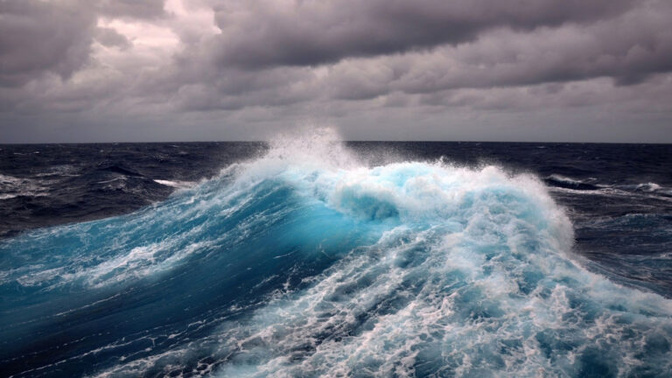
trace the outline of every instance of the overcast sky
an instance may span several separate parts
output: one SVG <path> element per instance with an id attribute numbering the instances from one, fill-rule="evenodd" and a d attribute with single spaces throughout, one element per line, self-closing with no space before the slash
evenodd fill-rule
<path id="1" fill-rule="evenodd" d="M 0 143 L 39 142 L 261 140 L 289 128 L 313 126 L 338 128 L 346 140 L 418 140 L 672 142 L 672 0 L 137 0 L 0 0 Z"/>

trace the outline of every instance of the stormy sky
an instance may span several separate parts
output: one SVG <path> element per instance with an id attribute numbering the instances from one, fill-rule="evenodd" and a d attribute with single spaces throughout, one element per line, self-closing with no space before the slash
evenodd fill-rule
<path id="1" fill-rule="evenodd" d="M 333 127 L 349 140 L 439 140 L 621 142 L 672 142 L 672 0 L 127 0 L 0 0 L 0 143 L 33 142 L 62 142 L 260 140 L 292 128 Z"/>

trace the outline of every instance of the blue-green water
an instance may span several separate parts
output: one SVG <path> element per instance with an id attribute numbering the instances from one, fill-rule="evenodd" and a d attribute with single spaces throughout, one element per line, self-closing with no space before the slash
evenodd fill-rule
<path id="1" fill-rule="evenodd" d="M 610 274 L 610 264 L 601 264 L 577 247 L 574 221 L 582 223 L 583 236 L 596 232 L 598 222 L 619 222 L 619 216 L 585 219 L 585 214 L 557 204 L 557 198 L 591 196 L 591 192 L 615 188 L 585 179 L 540 175 L 490 164 L 457 164 L 447 159 L 406 159 L 397 154 L 372 164 L 339 143 L 312 140 L 278 143 L 256 158 L 230 164 L 213 178 L 186 186 L 160 202 L 125 215 L 34 230 L 1 240 L 0 365 L 4 375 L 25 376 L 302 376 L 518 376 L 668 376 L 672 370 L 672 301 L 665 294 L 666 283 L 650 282 L 637 290 L 637 277 Z M 670 267 L 659 253 L 656 261 L 639 257 L 643 267 Z M 556 200 L 548 191 L 554 181 Z M 640 189 L 648 194 L 660 188 Z M 643 218 L 663 215 L 638 214 Z"/>

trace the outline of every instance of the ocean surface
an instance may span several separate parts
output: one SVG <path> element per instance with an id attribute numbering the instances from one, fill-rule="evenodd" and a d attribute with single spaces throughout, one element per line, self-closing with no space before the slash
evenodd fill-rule
<path id="1" fill-rule="evenodd" d="M 18 377 L 148 377 L 171 376 L 258 377 L 672 377 L 672 145 L 501 143 L 341 142 L 319 133 L 296 139 L 286 138 L 269 143 L 188 143 L 50 145 L 0 145 L 0 375 Z"/>

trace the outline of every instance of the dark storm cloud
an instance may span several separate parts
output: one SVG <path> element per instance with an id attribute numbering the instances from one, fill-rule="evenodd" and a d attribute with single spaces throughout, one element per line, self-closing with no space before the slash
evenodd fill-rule
<path id="1" fill-rule="evenodd" d="M 347 60 L 335 65 L 327 87 L 336 99 L 368 99 L 397 91 L 413 94 L 430 93 L 453 89 L 511 87 L 578 81 L 604 77 L 611 78 L 616 85 L 631 85 L 640 83 L 654 75 L 672 71 L 672 33 L 668 32 L 672 13 L 672 4 L 659 3 L 654 7 L 638 8 L 615 18 L 588 24 L 568 24 L 555 28 L 542 28 L 532 31 L 517 31 L 499 28 L 482 34 L 476 42 L 455 46 L 442 46 L 431 51 L 401 54 L 355 61 Z"/>
<path id="2" fill-rule="evenodd" d="M 102 14 L 109 17 L 123 17 L 147 19 L 162 17 L 164 14 L 164 0 L 102 0 L 97 3 L 98 11 Z"/>
<path id="3" fill-rule="evenodd" d="M 184 86 L 178 95 L 181 110 L 239 109 L 248 106 L 263 106 L 289 102 L 277 100 L 283 96 L 297 101 L 334 100 L 361 101 L 395 93 L 430 93 L 454 89 L 523 86 L 591 79 L 597 77 L 613 77 L 619 84 L 634 84 L 644 80 L 651 74 L 668 72 L 670 68 L 670 36 L 667 25 L 672 13 L 665 2 L 628 0 L 618 1 L 522 1 L 506 0 L 500 1 L 470 0 L 448 2 L 435 0 L 409 1 L 218 1 L 214 2 L 215 20 L 222 33 L 206 39 L 191 39 L 186 50 L 178 58 L 180 79 Z M 292 68 L 315 68 L 330 67 L 327 74 L 316 78 L 311 70 L 296 72 Z M 297 96 L 297 82 L 303 93 Z"/>
<path id="4" fill-rule="evenodd" d="M 0 86 L 20 86 L 44 72 L 52 72 L 66 78 L 82 66 L 88 57 L 91 40 L 91 34 L 94 29 L 95 20 L 87 5 L 73 2 L 50 2 L 23 0 L 5 0 L 0 3 L 0 69 Z"/>
<path id="5" fill-rule="evenodd" d="M 553 26 L 574 22 L 588 22 L 612 17 L 625 11 L 638 2 L 634 0 L 503 0 L 497 1 L 475 0 L 459 0 L 455 1 L 433 0 L 402 1 L 374 0 L 306 1 L 280 2 L 262 0 L 245 2 L 240 7 L 227 4 L 215 7 L 217 24 L 223 32 L 217 43 L 217 58 L 221 64 L 255 68 L 280 65 L 316 65 L 335 62 L 348 57 L 360 57 L 398 53 L 445 44 L 455 44 L 474 40 L 482 31 L 498 27 L 508 27 L 520 30 L 530 30 L 538 27 Z"/>
<path id="6" fill-rule="evenodd" d="M 107 47 L 116 47 L 125 48 L 130 46 L 130 41 L 124 36 L 120 34 L 115 30 L 111 28 L 103 28 L 101 27 L 96 29 L 95 36 L 95 40 Z"/>
<path id="7" fill-rule="evenodd" d="M 156 18 L 164 14 L 163 7 L 163 0 L 139 1 L 123 0 L 88 1 L 84 0 L 61 0 L 51 1 L 29 0 L 1 0 L 0 8 L 0 86 L 20 86 L 46 72 L 54 73 L 66 79 L 85 64 L 89 57 L 94 36 L 103 44 L 110 44 L 119 46 L 127 44 L 120 35 L 112 30 L 96 29 L 98 17 Z"/>
<path id="8" fill-rule="evenodd" d="M 561 124 L 566 109 L 587 108 L 581 114 L 589 125 L 592 116 L 613 112 L 612 119 L 627 120 L 631 113 L 639 112 L 650 125 L 661 125 L 672 116 L 669 109 L 672 83 L 672 0 L 165 0 L 137 1 L 125 0 L 0 0 L 0 128 L 19 128 L 37 119 L 47 128 L 58 115 L 65 126 L 72 121 L 94 138 L 97 131 L 86 129 L 83 119 L 95 123 L 102 119 L 109 125 L 127 124 L 125 138 L 133 138 L 129 118 L 156 125 L 156 135 L 163 139 L 165 127 L 186 128 L 175 135 L 185 135 L 195 119 L 209 131 L 235 123 L 238 128 L 285 125 L 313 117 L 337 124 L 348 124 L 368 139 L 387 127 L 400 128 L 424 118 L 437 131 L 450 119 L 469 127 L 471 120 L 488 113 L 493 124 L 500 121 L 494 114 L 537 114 L 543 124 L 546 111 L 559 113 L 557 124 Z"/>
<path id="9" fill-rule="evenodd" d="M 180 87 L 175 97 L 178 107 L 183 110 L 190 111 L 227 110 L 237 110 L 252 106 L 278 107 L 308 101 L 316 101 L 320 94 L 318 84 L 314 81 L 314 76 L 308 69 L 292 67 L 279 67 L 255 72 L 233 69 L 220 76 L 212 76 L 210 81 L 206 83 L 193 82 Z"/>

